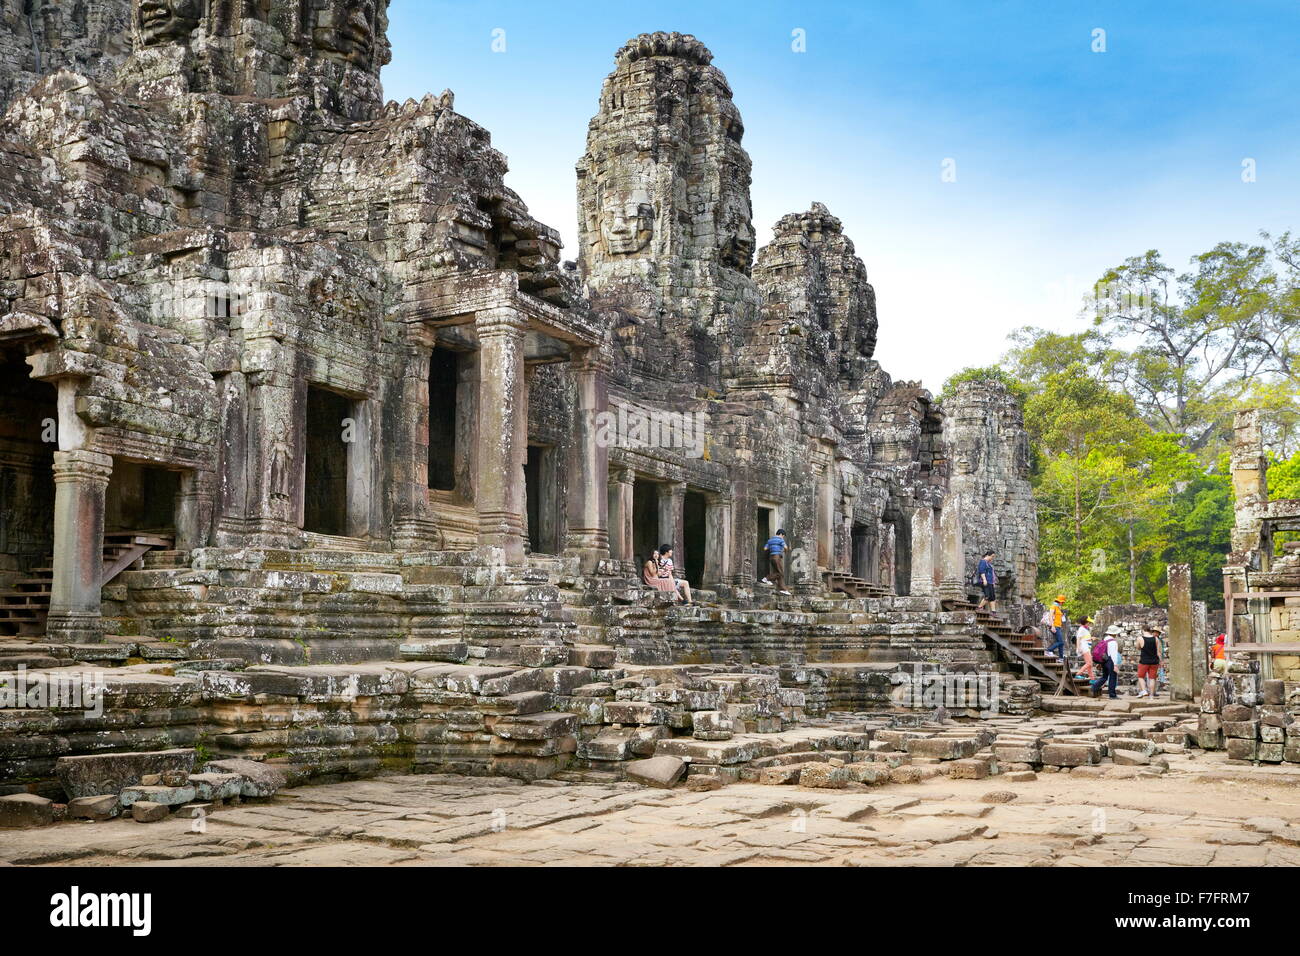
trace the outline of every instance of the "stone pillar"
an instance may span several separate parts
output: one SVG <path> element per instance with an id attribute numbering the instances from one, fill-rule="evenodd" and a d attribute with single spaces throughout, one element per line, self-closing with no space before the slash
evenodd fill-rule
<path id="1" fill-rule="evenodd" d="M 656 542 L 656 547 L 663 543 L 672 543 L 674 568 L 676 576 L 681 577 L 685 572 L 684 528 L 684 501 L 686 489 L 685 482 L 670 482 L 659 485 L 658 507 L 660 540 Z"/>
<path id="2" fill-rule="evenodd" d="M 730 574 L 730 558 L 732 551 L 732 516 L 734 502 L 729 498 L 719 495 L 709 495 L 706 505 L 706 541 L 702 584 L 706 587 L 714 587 L 728 582 Z"/>
<path id="3" fill-rule="evenodd" d="M 566 550 L 580 557 L 583 570 L 592 571 L 598 562 L 610 558 L 608 499 L 608 445 L 599 439 L 598 416 L 608 411 L 607 367 L 598 347 L 574 351 L 570 366 L 574 383 L 575 398 L 568 468 L 567 501 L 568 528 Z"/>
<path id="4" fill-rule="evenodd" d="M 429 405 L 429 377 L 432 346 L 424 342 L 408 343 L 405 349 L 403 372 L 398 391 L 399 414 L 390 463 L 393 493 L 392 539 L 394 547 L 401 551 L 431 550 L 439 546 L 438 526 L 429 502 L 428 449 Z"/>
<path id="5" fill-rule="evenodd" d="M 931 596 L 937 592 L 935 558 L 935 510 L 927 504 L 915 509 L 911 517 L 911 559 L 910 592 L 912 596 Z"/>
<path id="6" fill-rule="evenodd" d="M 633 552 L 633 501 L 634 471 L 624 465 L 611 468 L 608 496 L 608 529 L 611 557 L 623 564 L 625 570 L 636 562 Z"/>
<path id="7" fill-rule="evenodd" d="M 215 494 L 212 487 L 216 482 L 213 473 L 190 470 L 181 473 L 179 490 L 176 501 L 175 517 L 176 537 L 175 548 L 186 551 L 208 546 L 215 499 Z"/>
<path id="8" fill-rule="evenodd" d="M 495 308 L 476 313 L 476 322 L 479 344 L 479 413 L 476 504 L 478 519 L 478 547 L 508 565 L 522 565 L 525 560 L 524 533 L 525 493 L 524 464 L 526 460 L 528 400 L 524 363 L 525 318 L 512 308 Z"/>
<path id="9" fill-rule="evenodd" d="M 55 498 L 53 576 L 46 635 L 50 641 L 77 642 L 94 642 L 101 639 L 101 580 L 103 572 L 103 547 L 105 496 L 113 462 L 111 456 L 86 450 L 54 451 Z"/>
<path id="10" fill-rule="evenodd" d="M 346 447 L 346 534 L 351 537 L 367 537 L 371 534 L 372 526 L 371 508 L 374 501 L 374 477 L 372 465 L 377 443 L 372 423 L 374 402 L 368 399 L 360 399 L 352 403 L 351 416 L 353 420 L 351 431 L 351 440 Z"/>
<path id="11" fill-rule="evenodd" d="M 1192 605 L 1192 687 L 1197 691 L 1203 688 L 1209 673 L 1208 624 L 1208 611 L 1206 603 L 1202 601 L 1194 601 Z"/>
<path id="12" fill-rule="evenodd" d="M 951 496 L 943 507 L 940 517 L 940 576 L 939 593 L 942 599 L 963 600 L 968 597 L 966 585 L 966 559 L 963 536 L 963 517 L 959 499 Z"/>
<path id="13" fill-rule="evenodd" d="M 1191 700 L 1199 688 L 1195 688 L 1193 682 L 1193 665 L 1194 643 L 1192 611 L 1190 566 L 1186 564 L 1170 564 L 1168 568 L 1168 639 L 1170 695 L 1173 700 Z"/>
<path id="14" fill-rule="evenodd" d="M 835 546 L 834 542 L 835 506 L 836 495 L 833 462 L 828 462 L 818 479 L 817 492 L 817 563 L 820 568 L 835 570 Z"/>
<path id="15" fill-rule="evenodd" d="M 879 540 L 877 552 L 877 582 L 886 588 L 889 593 L 897 594 L 897 575 L 896 571 L 897 551 L 897 524 L 891 521 L 882 524 L 880 530 L 881 534 Z"/>

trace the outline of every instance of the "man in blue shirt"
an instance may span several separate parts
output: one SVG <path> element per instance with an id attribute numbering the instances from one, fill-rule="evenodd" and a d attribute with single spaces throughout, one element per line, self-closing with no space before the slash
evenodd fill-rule
<path id="1" fill-rule="evenodd" d="M 764 550 L 768 554 L 770 569 L 770 577 L 763 578 L 763 583 L 773 585 L 781 595 L 790 595 L 789 591 L 784 589 L 784 555 L 787 545 L 784 529 L 780 529 L 765 545 Z"/>
<path id="2" fill-rule="evenodd" d="M 996 594 L 997 574 L 992 562 L 995 552 L 991 550 L 987 550 L 977 565 L 977 581 L 981 590 L 981 597 L 978 608 L 983 609 L 987 603 L 991 612 L 996 613 Z"/>

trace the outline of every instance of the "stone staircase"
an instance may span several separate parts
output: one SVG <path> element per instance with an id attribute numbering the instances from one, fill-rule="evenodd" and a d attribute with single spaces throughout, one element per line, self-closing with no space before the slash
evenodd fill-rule
<path id="1" fill-rule="evenodd" d="M 53 570 L 52 566 L 34 568 L 28 575 L 13 582 L 13 586 L 0 591 L 0 637 L 25 636 L 38 636 L 43 634 L 49 609 Z M 154 532 L 109 532 L 104 535 L 102 586 L 107 585 L 153 549 L 171 549 L 174 540 L 170 535 Z"/>
<path id="2" fill-rule="evenodd" d="M 847 573 L 823 570 L 821 576 L 827 590 L 832 593 L 842 593 L 851 598 L 879 598 L 885 596 L 892 592 L 883 586 L 872 583 Z"/>

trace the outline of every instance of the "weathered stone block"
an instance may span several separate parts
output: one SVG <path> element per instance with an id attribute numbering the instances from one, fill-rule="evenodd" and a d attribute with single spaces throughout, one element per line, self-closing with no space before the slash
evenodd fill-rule
<path id="1" fill-rule="evenodd" d="M 194 788 L 196 800 L 207 802 L 231 800 L 242 795 L 244 779 L 239 773 L 207 773 L 190 775 L 188 783 Z"/>
<path id="2" fill-rule="evenodd" d="M 693 713 L 693 730 L 692 734 L 696 739 L 705 740 L 729 740 L 733 735 L 734 722 L 727 716 L 718 711 L 698 711 Z"/>
<path id="3" fill-rule="evenodd" d="M 1224 720 L 1223 727 L 1225 736 L 1229 738 L 1237 738 L 1253 740 L 1258 738 L 1259 724 L 1257 720 L 1230 721 Z"/>
<path id="4" fill-rule="evenodd" d="M 128 807 L 139 801 L 161 804 L 170 807 L 194 801 L 196 794 L 195 788 L 187 785 L 182 787 L 152 786 L 125 787 L 118 796 L 122 807 Z"/>
<path id="5" fill-rule="evenodd" d="M 934 737 L 932 738 L 915 738 L 907 740 L 904 746 L 909 754 L 919 757 L 932 757 L 944 760 L 953 760 L 971 757 L 980 749 L 981 743 L 975 738 Z"/>
<path id="6" fill-rule="evenodd" d="M 989 764 L 986 760 L 978 759 L 960 759 L 949 762 L 945 767 L 949 776 L 955 779 L 985 779 L 990 775 L 991 769 Z"/>
<path id="7" fill-rule="evenodd" d="M 124 787 L 139 784 L 144 774 L 159 774 L 167 770 L 179 770 L 189 773 L 194 767 L 194 749 L 175 749 L 151 752 L 106 754 L 60 757 L 55 764 L 55 771 L 68 798 L 119 793 Z"/>
<path id="8" fill-rule="evenodd" d="M 54 804 L 52 800 L 33 794 L 21 793 L 0 797 L 0 828 L 17 829 L 47 826 L 54 822 Z"/>
<path id="9" fill-rule="evenodd" d="M 273 766 L 260 762 L 239 758 L 210 761 L 204 769 L 209 773 L 234 773 L 242 776 L 241 796 L 248 798 L 262 798 L 269 797 L 287 785 L 287 779 L 283 771 Z"/>
<path id="10" fill-rule="evenodd" d="M 1254 761 L 1257 757 L 1258 742 L 1252 738 L 1229 737 L 1224 741 L 1228 759 Z"/>
<path id="11" fill-rule="evenodd" d="M 664 788 L 671 788 L 685 776 L 687 768 L 685 762 L 674 756 L 658 756 L 647 759 L 632 761 L 627 765 L 626 772 L 628 780 L 646 785 Z"/>
<path id="12" fill-rule="evenodd" d="M 605 718 L 609 723 L 630 724 L 667 724 L 669 720 L 669 710 L 663 706 L 637 701 L 610 701 L 605 704 Z"/>
<path id="13" fill-rule="evenodd" d="M 828 763 L 812 763 L 803 765 L 799 775 L 798 782 L 799 786 L 810 788 L 842 789 L 852 781 L 852 775 L 843 767 L 837 767 Z"/>
<path id="14" fill-rule="evenodd" d="M 110 794 L 104 795 L 75 798 L 69 801 L 67 814 L 70 819 L 86 819 L 98 822 L 102 822 L 117 816 L 121 809 L 121 804 L 117 795 Z"/>
<path id="15" fill-rule="evenodd" d="M 1084 744 L 1073 744 L 1054 743 L 1044 745 L 1042 749 L 1042 764 L 1060 767 L 1076 767 L 1096 764 L 1100 758 L 1100 747 Z"/>
<path id="16" fill-rule="evenodd" d="M 131 805 L 131 813 L 133 821 L 145 823 L 158 822 L 167 818 L 170 812 L 170 807 L 165 804 L 143 801 L 137 801 Z"/>

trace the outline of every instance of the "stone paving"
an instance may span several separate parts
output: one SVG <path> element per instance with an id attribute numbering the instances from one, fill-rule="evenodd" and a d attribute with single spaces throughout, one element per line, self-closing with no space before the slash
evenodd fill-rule
<path id="1" fill-rule="evenodd" d="M 917 784 L 832 791 L 740 783 L 706 793 L 636 787 L 431 775 L 399 775 L 286 790 L 269 803 L 226 807 L 206 818 L 206 832 L 191 832 L 192 822 L 179 816 L 147 826 L 123 819 L 97 824 L 67 823 L 39 830 L 0 832 L 0 865 L 514 865 L 1069 865 L 1300 865 L 1300 775 L 1288 769 L 1230 765 L 1220 754 L 1172 757 L 1170 774 L 1142 777 L 1136 768 L 1105 766 L 1087 774 L 1042 773 L 1033 781 L 930 779 Z"/>

